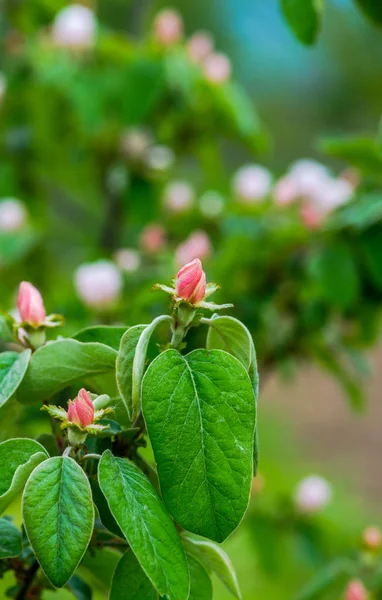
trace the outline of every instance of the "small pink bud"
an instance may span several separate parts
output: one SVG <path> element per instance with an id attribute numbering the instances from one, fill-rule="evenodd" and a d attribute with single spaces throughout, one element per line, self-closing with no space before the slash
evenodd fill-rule
<path id="1" fill-rule="evenodd" d="M 41 294 L 31 283 L 25 281 L 20 284 L 17 305 L 20 315 L 22 321 L 34 326 L 40 325 L 46 319 L 46 313 Z"/>
<path id="2" fill-rule="evenodd" d="M 204 74 L 206 79 L 211 83 L 216 84 L 220 84 L 226 82 L 230 78 L 232 69 L 230 60 L 225 54 L 221 53 L 212 53 L 207 56 L 204 62 L 203 67 Z"/>
<path id="3" fill-rule="evenodd" d="M 370 550 L 375 551 L 380 549 L 382 540 L 381 531 L 376 527 L 371 526 L 371 527 L 366 528 L 364 532 L 362 537 L 363 543 L 366 548 Z"/>
<path id="4" fill-rule="evenodd" d="M 368 594 L 366 588 L 360 580 L 352 580 L 348 585 L 345 592 L 344 600 L 368 600 Z"/>
<path id="5" fill-rule="evenodd" d="M 79 392 L 77 397 L 69 404 L 68 413 L 68 421 L 75 424 L 85 427 L 92 424 L 94 419 L 94 407 L 90 396 L 88 392 L 83 388 Z"/>
<path id="6" fill-rule="evenodd" d="M 181 16 L 176 10 L 170 9 L 164 9 L 159 12 L 156 17 L 154 23 L 154 36 L 159 43 L 164 46 L 171 46 L 177 43 L 183 35 L 183 22 Z"/>
<path id="7" fill-rule="evenodd" d="M 202 268 L 202 264 L 199 259 L 195 259 L 181 268 L 177 275 L 176 282 L 176 291 L 178 296 L 186 300 L 192 304 L 195 304 L 202 300 L 206 292 L 206 276 Z"/>
<path id="8" fill-rule="evenodd" d="M 187 53 L 191 61 L 198 64 L 203 62 L 213 51 L 213 40 L 209 32 L 199 31 L 201 32 L 197 32 L 190 37 L 187 43 Z"/>

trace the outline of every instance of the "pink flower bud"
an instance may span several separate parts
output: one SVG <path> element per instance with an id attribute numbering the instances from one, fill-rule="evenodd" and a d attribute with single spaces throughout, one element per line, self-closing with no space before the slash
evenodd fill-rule
<path id="1" fill-rule="evenodd" d="M 85 427 L 92 424 L 94 419 L 94 407 L 90 396 L 88 392 L 83 388 L 79 392 L 77 397 L 69 404 L 68 411 L 68 421 L 75 424 Z"/>
<path id="2" fill-rule="evenodd" d="M 232 68 L 230 59 L 226 55 L 222 53 L 211 53 L 205 60 L 203 65 L 203 69 L 205 77 L 210 83 L 217 84 L 223 83 L 229 79 L 231 75 Z"/>
<path id="3" fill-rule="evenodd" d="M 20 284 L 17 305 L 20 315 L 22 321 L 36 327 L 44 321 L 46 317 L 46 313 L 42 297 L 39 291 L 30 283 L 25 281 Z"/>
<path id="4" fill-rule="evenodd" d="M 191 61 L 198 64 L 202 63 L 213 51 L 213 41 L 212 37 L 209 32 L 199 31 L 201 32 L 197 32 L 190 37 L 187 43 L 187 53 Z"/>
<path id="5" fill-rule="evenodd" d="M 166 241 L 166 233 L 164 229 L 161 225 L 152 224 L 146 226 L 143 230 L 140 237 L 140 243 L 142 250 L 150 254 L 152 254 L 160 251 L 164 248 Z"/>
<path id="6" fill-rule="evenodd" d="M 197 258 L 201 260 L 207 259 L 211 254 L 211 244 L 208 236 L 203 230 L 196 230 L 181 244 L 178 247 L 176 251 L 176 263 L 179 267 L 192 261 Z"/>
<path id="7" fill-rule="evenodd" d="M 363 583 L 359 580 L 351 580 L 348 585 L 345 592 L 344 600 L 368 600 L 368 593 Z"/>
<path id="8" fill-rule="evenodd" d="M 178 296 L 186 300 L 192 304 L 195 304 L 202 300 L 206 292 L 206 276 L 202 268 L 202 264 L 199 259 L 195 259 L 181 268 L 177 275 L 176 282 L 176 291 Z"/>
<path id="9" fill-rule="evenodd" d="M 181 16 L 176 10 L 170 9 L 164 9 L 159 12 L 156 17 L 154 23 L 154 36 L 159 43 L 164 46 L 171 46 L 177 43 L 183 35 L 183 22 Z"/>
<path id="10" fill-rule="evenodd" d="M 375 551 L 380 549 L 382 540 L 381 531 L 376 527 L 371 526 L 371 527 L 366 528 L 364 532 L 362 537 L 363 543 L 366 548 L 370 550 Z"/>
<path id="11" fill-rule="evenodd" d="M 290 176 L 285 176 L 280 179 L 276 184 L 273 189 L 273 197 L 276 204 L 280 206 L 286 206 L 291 204 L 299 198 L 300 194 L 299 188 L 294 178 Z"/>

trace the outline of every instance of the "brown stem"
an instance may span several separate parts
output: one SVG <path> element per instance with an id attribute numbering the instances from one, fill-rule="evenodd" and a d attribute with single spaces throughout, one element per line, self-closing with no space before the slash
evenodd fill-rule
<path id="1" fill-rule="evenodd" d="M 24 583 L 22 587 L 19 591 L 17 595 L 15 600 L 24 600 L 27 598 L 27 594 L 31 585 L 32 585 L 34 578 L 39 568 L 39 562 L 35 559 L 26 574 Z"/>

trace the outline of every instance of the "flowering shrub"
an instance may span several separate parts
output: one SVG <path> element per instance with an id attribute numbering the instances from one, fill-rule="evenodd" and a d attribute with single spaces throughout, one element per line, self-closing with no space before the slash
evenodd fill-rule
<path id="1" fill-rule="evenodd" d="M 156 287 L 171 296 L 171 314 L 159 316 L 149 325 L 86 328 L 71 338 L 60 337 L 45 343 L 43 334 L 54 319 L 47 317 L 41 294 L 28 282 L 21 283 L 18 302 L 21 323 L 7 315 L 9 344 L 0 357 L 1 406 L 14 394 L 22 405 L 40 403 L 51 419 L 53 434 L 44 433 L 38 440 L 23 438 L 9 439 L 0 444 L 0 508 L 3 513 L 19 492 L 23 490 L 22 511 L 26 538 L 22 545 L 21 534 L 8 519 L 0 519 L 2 569 L 16 572 L 18 598 L 26 597 L 31 589 L 36 597 L 46 585 L 74 587 L 81 580 L 75 573 L 86 552 L 117 545 L 121 558 L 113 577 L 110 598 L 132 598 L 138 593 L 178 600 L 213 596 L 209 573 L 213 569 L 234 595 L 241 598 L 236 577 L 228 558 L 219 545 L 240 525 L 248 504 L 252 478 L 258 463 L 256 412 L 258 381 L 255 347 L 247 329 L 239 320 L 213 312 L 232 305 L 216 305 L 207 298 L 217 290 L 217 285 L 208 282 L 198 258 L 178 271 L 173 288 L 160 284 Z M 207 327 L 205 347 L 184 352 L 189 329 Z M 166 324 L 173 336 L 149 358 L 149 343 L 159 325 Z M 140 450 L 151 442 L 156 464 L 146 462 Z M 71 389 L 78 389 L 83 381 L 84 385 L 70 401 Z M 67 409 L 57 405 L 65 398 Z M 204 310 L 213 311 L 212 316 L 206 318 Z M 203 536 L 203 542 L 192 534 Z"/>

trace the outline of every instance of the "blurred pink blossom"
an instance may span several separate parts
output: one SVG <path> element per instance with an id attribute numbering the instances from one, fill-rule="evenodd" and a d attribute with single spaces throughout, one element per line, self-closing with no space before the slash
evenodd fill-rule
<path id="1" fill-rule="evenodd" d="M 308 203 L 301 205 L 300 212 L 301 220 L 307 229 L 314 231 L 320 227 L 324 219 L 324 214 L 317 209 L 314 205 Z"/>
<path id="2" fill-rule="evenodd" d="M 220 84 L 226 82 L 230 78 L 232 69 L 230 60 L 225 54 L 221 53 L 211 53 L 206 58 L 203 63 L 203 71 L 206 79 L 211 83 L 216 84 Z"/>
<path id="3" fill-rule="evenodd" d="M 130 248 L 121 248 L 115 252 L 114 257 L 115 262 L 119 269 L 126 272 L 134 272 L 138 270 L 141 264 L 141 257 L 138 251 L 134 249 Z"/>
<path id="4" fill-rule="evenodd" d="M 256 203 L 263 200 L 270 193 L 272 182 L 272 177 L 268 169 L 260 165 L 254 164 L 247 164 L 238 169 L 233 178 L 233 190 L 235 195 L 238 200 L 249 204 Z"/>
<path id="5" fill-rule="evenodd" d="M 344 600 L 368 600 L 368 593 L 362 581 L 358 580 L 351 580 L 348 585 L 345 592 Z"/>
<path id="6" fill-rule="evenodd" d="M 299 484 L 296 490 L 295 500 L 297 508 L 302 512 L 307 513 L 314 513 L 322 509 L 331 501 L 332 495 L 332 491 L 328 482 L 323 478 L 317 475 L 312 475 L 303 479 Z"/>
<path id="7" fill-rule="evenodd" d="M 189 236 L 183 243 L 179 245 L 176 251 L 176 264 L 179 266 L 189 263 L 195 259 L 206 260 L 211 254 L 211 244 L 208 236 L 203 230 L 197 230 L 192 233 Z"/>
<path id="8" fill-rule="evenodd" d="M 374 526 L 370 526 L 365 529 L 363 533 L 362 540 L 365 547 L 370 550 L 376 551 L 381 547 L 382 537 L 380 529 Z"/>
<path id="9" fill-rule="evenodd" d="M 140 237 L 140 245 L 143 251 L 152 254 L 158 252 L 163 249 L 166 243 L 166 231 L 161 225 L 157 224 L 150 224 L 145 227 L 142 231 Z"/>
<path id="10" fill-rule="evenodd" d="M 156 16 L 153 25 L 154 37 L 162 46 L 171 46 L 177 43 L 181 38 L 183 34 L 183 21 L 178 11 L 169 8 L 161 10 Z"/>
<path id="11" fill-rule="evenodd" d="M 0 231 L 15 232 L 23 228 L 26 223 L 27 217 L 25 206 L 21 201 L 13 198 L 7 198 L 0 200 Z"/>
<path id="12" fill-rule="evenodd" d="M 163 191 L 163 198 L 166 208 L 173 212 L 180 212 L 185 211 L 191 208 L 194 202 L 194 191 L 191 185 L 186 181 L 177 180 L 171 182 L 166 185 Z"/>
<path id="13" fill-rule="evenodd" d="M 113 262 L 106 260 L 100 260 L 92 263 L 86 263 L 79 266 L 75 273 L 74 280 L 77 293 L 80 298 L 86 305 L 96 308 L 102 308 L 112 304 L 119 299 L 122 288 L 122 278 L 119 270 Z"/>
<path id="14" fill-rule="evenodd" d="M 193 34 L 187 41 L 187 53 L 191 61 L 195 63 L 200 64 L 212 53 L 214 45 L 213 38 L 209 32 L 202 31 L 198 31 Z"/>
<path id="15" fill-rule="evenodd" d="M 273 189 L 273 196 L 275 203 L 281 206 L 289 205 L 298 200 L 300 193 L 299 187 L 296 181 L 293 177 L 287 175 L 278 180 Z"/>
<path id="16" fill-rule="evenodd" d="M 52 28 L 52 34 L 54 42 L 59 46 L 76 49 L 88 48 L 94 45 L 97 29 L 97 22 L 93 12 L 87 7 L 80 4 L 71 4 L 62 9 L 56 16 Z"/>

